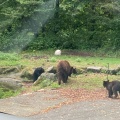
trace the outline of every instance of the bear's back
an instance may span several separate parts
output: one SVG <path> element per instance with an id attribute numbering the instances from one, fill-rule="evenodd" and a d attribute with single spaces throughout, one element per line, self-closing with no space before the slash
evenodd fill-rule
<path id="1" fill-rule="evenodd" d="M 64 60 L 63 60 L 59 62 L 57 66 L 57 71 L 60 72 L 64 71 L 69 75 L 70 75 L 71 67 L 68 61 Z"/>
<path id="2" fill-rule="evenodd" d="M 120 91 L 120 81 L 116 80 L 114 81 L 112 81 L 112 86 L 114 90 L 119 91 Z"/>

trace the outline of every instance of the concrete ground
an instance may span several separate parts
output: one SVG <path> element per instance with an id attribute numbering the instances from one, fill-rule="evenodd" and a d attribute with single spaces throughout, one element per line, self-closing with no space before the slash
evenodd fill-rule
<path id="1" fill-rule="evenodd" d="M 24 94 L 14 97 L 4 99 L 0 99 L 0 112 L 4 112 L 10 114 L 23 117 L 35 115 L 33 114 L 39 114 L 45 111 L 47 111 L 51 109 L 60 104 L 61 104 L 68 100 L 67 99 L 63 97 L 61 97 L 57 90 L 40 90 L 40 91 Z"/>
<path id="2" fill-rule="evenodd" d="M 50 110 L 50 111 L 40 114 L 40 113 L 27 117 L 20 117 L 6 114 L 0 113 L 0 120 L 115 120 L 115 119 L 119 120 L 120 118 L 120 100 L 112 100 L 108 99 L 110 100 L 102 100 L 88 101 L 84 101 L 71 104 L 62 106 L 62 107 Z"/>
<path id="3" fill-rule="evenodd" d="M 66 105 L 60 108 L 52 110 L 47 113 L 40 115 L 39 114 L 31 117 L 29 117 L 33 120 L 119 120 L 120 118 L 120 100 L 99 100 L 95 101 L 86 101 L 75 103 L 70 105 Z"/>
<path id="4" fill-rule="evenodd" d="M 78 90 L 51 90 L 46 90 L 42 89 L 35 92 L 21 94 L 21 95 L 4 99 L 0 99 L 0 120 L 87 120 L 109 120 L 115 120 L 115 119 L 119 120 L 120 118 L 120 99 L 110 99 L 107 97 L 104 89 L 102 89 L 94 91 L 90 91 L 82 89 Z M 4 113 L 8 113 L 9 114 L 4 114 Z"/>

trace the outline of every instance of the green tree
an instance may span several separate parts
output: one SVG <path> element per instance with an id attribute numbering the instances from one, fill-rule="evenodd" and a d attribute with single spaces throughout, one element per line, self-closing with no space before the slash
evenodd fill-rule
<path id="1" fill-rule="evenodd" d="M 114 1 L 114 0 L 72 0 L 73 1 L 65 0 L 5 0 L 7 1 L 1 0 L 0 5 L 0 50 L 9 50 L 14 48 L 19 49 L 17 48 L 26 49 L 36 49 L 38 50 L 50 48 L 75 49 L 99 49 L 114 50 L 119 50 L 120 43 L 119 41 L 120 37 L 119 33 L 120 27 L 120 1 L 118 0 Z"/>

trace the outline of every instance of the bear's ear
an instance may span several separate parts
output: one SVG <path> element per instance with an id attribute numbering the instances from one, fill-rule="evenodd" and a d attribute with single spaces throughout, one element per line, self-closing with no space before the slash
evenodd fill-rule
<path id="1" fill-rule="evenodd" d="M 103 86 L 106 87 L 108 86 L 109 82 L 110 81 L 103 81 Z"/>
<path id="2" fill-rule="evenodd" d="M 107 82 L 108 81 L 103 81 L 103 84 L 106 84 Z"/>

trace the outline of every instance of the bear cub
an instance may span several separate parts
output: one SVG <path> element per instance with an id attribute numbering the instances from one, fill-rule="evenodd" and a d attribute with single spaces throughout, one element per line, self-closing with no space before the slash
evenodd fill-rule
<path id="1" fill-rule="evenodd" d="M 41 67 L 39 67 L 35 69 L 33 73 L 33 82 L 35 82 L 41 74 L 45 72 L 45 70 Z"/>
<path id="2" fill-rule="evenodd" d="M 108 97 L 112 98 L 117 98 L 118 96 L 118 91 L 120 94 L 120 81 L 115 80 L 110 82 L 109 81 L 108 79 L 107 81 L 103 81 L 103 86 L 106 87 L 107 91 L 108 89 Z M 114 94 L 114 97 L 113 96 Z"/>

